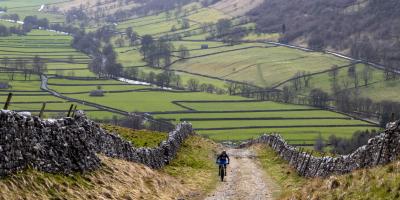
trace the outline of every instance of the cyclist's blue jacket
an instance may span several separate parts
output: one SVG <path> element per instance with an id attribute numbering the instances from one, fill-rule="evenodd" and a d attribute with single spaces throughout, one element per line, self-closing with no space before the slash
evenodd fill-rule
<path id="1" fill-rule="evenodd" d="M 220 164 L 225 164 L 229 163 L 230 160 L 228 155 L 226 154 L 221 154 L 217 157 L 217 161 L 216 162 Z"/>

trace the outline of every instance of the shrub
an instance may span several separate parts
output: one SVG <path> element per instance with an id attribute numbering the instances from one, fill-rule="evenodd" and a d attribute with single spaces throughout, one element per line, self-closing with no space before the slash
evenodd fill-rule
<path id="1" fill-rule="evenodd" d="M 100 97 L 104 96 L 104 91 L 102 90 L 94 90 L 92 91 L 91 91 L 89 95 L 92 96 L 96 97 Z"/>

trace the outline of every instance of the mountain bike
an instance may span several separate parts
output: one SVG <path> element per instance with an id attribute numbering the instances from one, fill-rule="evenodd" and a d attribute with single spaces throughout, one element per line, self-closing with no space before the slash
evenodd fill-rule
<path id="1" fill-rule="evenodd" d="M 226 165 L 230 163 L 218 161 L 217 163 L 219 166 L 219 175 L 222 183 L 224 180 L 225 175 L 226 177 Z"/>

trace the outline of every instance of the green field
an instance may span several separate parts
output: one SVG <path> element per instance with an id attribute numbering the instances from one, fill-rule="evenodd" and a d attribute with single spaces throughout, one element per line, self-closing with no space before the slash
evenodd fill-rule
<path id="1" fill-rule="evenodd" d="M 387 100 L 389 99 L 393 101 L 400 101 L 399 97 L 396 92 L 399 87 L 400 81 L 398 80 L 390 80 L 388 81 L 384 79 L 384 73 L 382 70 L 374 68 L 370 66 L 371 76 L 370 80 L 368 81 L 368 85 L 365 84 L 363 77 L 364 70 L 367 66 L 363 64 L 355 64 L 356 73 L 358 74 L 359 87 L 357 88 L 359 97 L 369 98 L 376 102 Z M 328 94 L 332 94 L 332 78 L 329 74 L 329 71 L 324 73 L 311 76 L 309 88 L 303 88 L 299 92 L 299 94 L 304 95 L 308 95 L 312 89 L 320 89 L 328 93 Z M 345 67 L 338 70 L 337 81 L 339 86 L 341 90 L 348 89 L 352 91 L 356 90 L 354 82 L 354 78 L 349 77 L 348 74 L 349 67 Z M 278 87 L 281 89 L 285 86 L 290 86 L 292 83 L 287 83 Z M 347 82 L 347 86 L 343 85 Z"/>
<path id="2" fill-rule="evenodd" d="M 223 103 L 219 102 L 213 103 L 179 103 L 182 105 L 188 106 L 197 110 L 190 113 L 164 113 L 157 113 L 156 116 L 164 119 L 171 120 L 176 123 L 186 120 L 192 122 L 195 128 L 198 129 L 198 133 L 205 135 L 215 140 L 241 140 L 257 137 L 264 133 L 280 133 L 293 144 L 313 143 L 319 135 L 326 139 L 332 134 L 342 137 L 350 137 L 353 132 L 358 130 L 375 129 L 371 124 L 361 121 L 352 119 L 351 117 L 325 110 L 312 110 L 307 106 L 291 105 L 273 102 L 249 102 L 231 103 L 227 102 Z"/>
<path id="3" fill-rule="evenodd" d="M 33 16 L 35 15 L 41 18 L 46 18 L 51 22 L 62 22 L 65 20 L 63 15 L 51 13 L 42 12 L 38 12 L 42 5 L 55 5 L 66 1 L 64 0 L 32 0 L 28 1 L 20 0 L 5 0 L 1 1 L 1 6 L 8 7 L 7 14 L 14 14 L 14 13 L 19 15 L 21 20 L 23 20 L 25 16 Z"/>
<path id="4" fill-rule="evenodd" d="M 201 74 L 211 76 L 233 80 L 246 82 L 265 87 L 274 85 L 291 78 L 299 71 L 317 72 L 329 69 L 332 65 L 337 65 L 341 66 L 349 63 L 344 60 L 320 53 L 309 53 L 284 47 L 271 47 L 269 48 L 255 48 L 233 51 L 225 53 L 190 59 L 183 62 L 179 62 L 173 65 L 173 69 L 177 69 Z M 221 57 L 226 57 L 230 59 L 221 59 Z"/>

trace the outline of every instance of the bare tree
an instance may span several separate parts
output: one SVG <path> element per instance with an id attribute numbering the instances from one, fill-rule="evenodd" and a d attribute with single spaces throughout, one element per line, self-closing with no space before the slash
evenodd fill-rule
<path id="1" fill-rule="evenodd" d="M 362 76 L 363 82 L 364 80 L 364 85 L 367 86 L 369 82 L 373 79 L 373 75 L 371 67 L 368 65 L 366 65 L 363 70 Z"/>
<path id="2" fill-rule="evenodd" d="M 233 82 L 229 82 L 224 86 L 227 88 L 229 95 L 233 95 L 235 92 L 236 94 L 236 92 L 238 88 L 238 84 Z"/>
<path id="3" fill-rule="evenodd" d="M 123 47 L 125 44 L 125 40 L 123 38 L 119 38 L 115 41 L 115 45 L 118 47 Z"/>
<path id="4" fill-rule="evenodd" d="M 187 81 L 187 86 L 190 91 L 197 91 L 199 86 L 199 81 L 196 79 L 192 79 L 194 78 L 190 79 Z"/>

